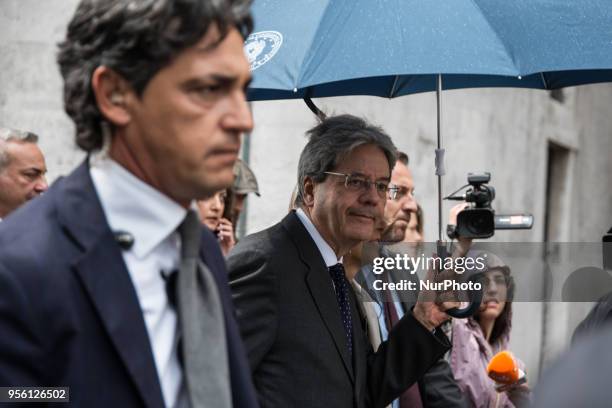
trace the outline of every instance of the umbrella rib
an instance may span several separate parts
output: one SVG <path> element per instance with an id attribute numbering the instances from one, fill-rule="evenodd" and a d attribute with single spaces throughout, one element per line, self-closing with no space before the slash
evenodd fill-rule
<path id="1" fill-rule="evenodd" d="M 329 0 L 321 14 L 321 17 L 317 23 L 317 26 L 311 39 L 308 48 L 301 65 L 302 68 L 299 72 L 296 83 L 294 84 L 294 88 L 298 88 L 298 85 L 301 83 L 305 73 L 308 69 L 311 61 L 313 60 L 312 53 L 313 52 L 312 48 L 315 41 L 319 36 L 318 35 L 322 23 L 333 0 Z"/>
<path id="2" fill-rule="evenodd" d="M 540 74 L 542 81 L 544 85 L 544 89 L 549 89 L 549 87 L 543 72 L 540 72 Z"/>
<path id="3" fill-rule="evenodd" d="M 406 40 L 404 35 L 403 26 L 402 22 L 398 13 L 395 14 L 396 18 L 396 29 L 400 35 L 401 37 L 401 44 L 406 44 Z M 396 74 L 391 91 L 390 95 L 389 93 L 389 98 L 393 98 L 394 94 L 396 93 L 396 89 L 399 79 L 400 74 Z M 398 10 L 400 9 L 402 0 L 396 0 L 396 6 Z"/>
<path id="4" fill-rule="evenodd" d="M 500 43 L 503 47 L 507 54 L 510 58 L 519 75 L 521 71 L 518 68 L 514 59 L 506 43 L 502 39 L 502 38 L 494 27 L 490 22 L 481 8 L 478 4 L 476 0 L 470 0 L 474 6 L 479 12 L 482 16 L 484 20 L 498 39 Z"/>
<path id="5" fill-rule="evenodd" d="M 395 75 L 395 78 L 392 86 L 391 91 L 388 97 L 389 98 L 393 98 L 393 96 L 395 92 L 397 83 L 399 79 L 399 75 Z"/>

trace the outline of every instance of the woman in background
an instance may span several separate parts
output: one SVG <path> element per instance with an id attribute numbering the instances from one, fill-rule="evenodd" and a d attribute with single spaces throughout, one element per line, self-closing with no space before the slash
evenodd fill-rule
<path id="1" fill-rule="evenodd" d="M 457 383 L 473 407 L 483 408 L 504 407 L 509 408 L 528 405 L 530 391 L 526 384 L 498 393 L 495 382 L 487 376 L 487 365 L 495 354 L 508 348 L 511 328 L 512 310 L 512 301 L 514 293 L 514 282 L 510 274 L 510 269 L 495 254 L 472 251 L 466 256 L 475 259 L 480 258 L 486 260 L 484 270 L 477 272 L 485 274 L 482 280 L 484 285 L 483 298 L 479 311 L 472 317 L 465 319 L 452 319 L 452 348 L 450 362 Z M 520 369 L 524 370 L 524 363 L 517 361 Z"/>
<path id="2" fill-rule="evenodd" d="M 223 216 L 226 205 L 227 195 L 227 190 L 220 190 L 211 197 L 207 199 L 197 201 L 200 220 L 205 225 L 218 237 L 219 242 L 223 255 L 226 256 L 235 244 L 233 228 L 232 222 Z"/>

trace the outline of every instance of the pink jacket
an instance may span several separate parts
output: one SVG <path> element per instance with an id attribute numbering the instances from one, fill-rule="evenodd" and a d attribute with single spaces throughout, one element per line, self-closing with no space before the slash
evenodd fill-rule
<path id="1" fill-rule="evenodd" d="M 498 393 L 495 389 L 495 382 L 488 377 L 486 369 L 489 362 L 494 355 L 500 351 L 507 349 L 509 338 L 510 326 L 492 347 L 487 343 L 479 324 L 473 318 L 466 319 L 453 319 L 452 332 L 452 349 L 450 361 L 455 380 L 473 407 L 482 408 L 496 407 L 515 408 L 506 393 Z M 524 369 L 523 363 L 519 362 L 520 367 Z"/>

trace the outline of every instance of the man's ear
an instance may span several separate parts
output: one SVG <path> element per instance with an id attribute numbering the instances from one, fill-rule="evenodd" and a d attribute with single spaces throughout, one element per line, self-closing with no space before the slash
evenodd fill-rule
<path id="1" fill-rule="evenodd" d="M 126 126 L 130 121 L 131 117 L 127 107 L 126 109 L 128 99 L 132 96 L 133 92 L 127 82 L 117 73 L 113 70 L 105 66 L 100 66 L 95 69 L 91 79 L 91 84 L 99 110 L 106 119 L 114 126 Z"/>
<path id="2" fill-rule="evenodd" d="M 311 177 L 307 176 L 306 176 L 304 180 L 303 197 L 303 202 L 306 207 L 312 207 L 314 204 L 314 194 L 315 186 L 314 182 Z"/>

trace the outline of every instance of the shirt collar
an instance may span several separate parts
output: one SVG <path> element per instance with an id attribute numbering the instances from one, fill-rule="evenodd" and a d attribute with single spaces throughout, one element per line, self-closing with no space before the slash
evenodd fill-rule
<path id="1" fill-rule="evenodd" d="M 335 253 L 329 244 L 325 241 L 316 228 L 306 213 L 300 208 L 296 209 L 296 214 L 314 241 L 322 256 L 325 263 L 328 268 L 338 263 L 342 263 L 343 258 L 338 259 Z"/>
<path id="2" fill-rule="evenodd" d="M 138 258 L 144 257 L 175 231 L 185 217 L 187 210 L 171 199 L 151 186 L 142 181 L 109 157 L 90 161 L 90 171 L 93 183 L 110 227 L 114 231 L 126 231 L 134 236 L 134 243 L 131 249 Z"/>

